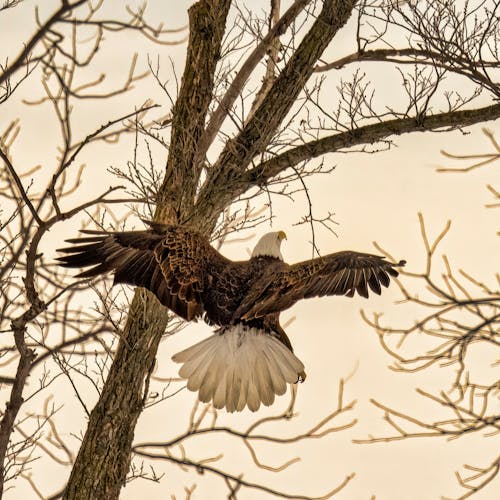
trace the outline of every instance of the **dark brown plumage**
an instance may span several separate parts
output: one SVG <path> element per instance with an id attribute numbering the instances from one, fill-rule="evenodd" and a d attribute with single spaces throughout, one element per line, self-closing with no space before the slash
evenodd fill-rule
<path id="1" fill-rule="evenodd" d="M 279 232 L 266 234 L 258 244 L 251 259 L 244 261 L 230 261 L 212 247 L 206 237 L 183 227 L 150 223 L 151 229 L 144 231 L 106 233 L 95 231 L 81 231 L 88 236 L 67 241 L 74 246 L 58 250 L 66 255 L 57 258 L 63 267 L 91 267 L 76 276 L 81 278 L 90 277 L 114 271 L 114 283 L 123 283 L 145 287 L 155 294 L 161 303 L 186 320 L 191 321 L 203 316 L 208 323 L 222 327 L 215 335 L 235 338 L 226 353 L 227 363 L 220 359 L 221 346 L 215 353 L 215 340 L 204 347 L 214 356 L 202 362 L 206 353 L 196 345 L 175 356 L 174 360 L 182 362 L 189 388 L 200 391 L 200 398 L 207 401 L 213 399 L 216 406 L 226 406 L 230 412 L 247 404 L 252 410 L 257 409 L 261 402 L 271 405 L 275 394 L 281 394 L 284 381 L 293 382 L 293 378 L 304 378 L 303 365 L 292 353 L 293 349 L 286 334 L 279 324 L 279 313 L 304 298 L 329 295 L 344 295 L 351 297 L 356 293 L 367 298 L 370 289 L 378 295 L 398 273 L 395 267 L 405 265 L 404 260 L 395 265 L 376 255 L 345 251 L 291 265 L 283 263 L 279 248 L 285 233 Z M 250 382 L 243 381 L 237 368 L 228 374 L 228 365 L 243 364 L 249 359 L 253 360 L 246 369 L 251 373 L 256 363 L 265 361 L 265 376 L 255 390 Z M 247 341 L 247 347 L 241 349 L 248 331 L 248 338 L 259 339 L 264 334 L 281 342 L 287 349 L 281 351 L 275 344 L 263 345 L 261 340 Z M 200 376 L 201 366 L 216 366 L 218 375 Z M 217 377 L 224 377 L 226 389 L 221 389 Z M 277 374 L 272 372 L 276 364 L 283 369 Z M 245 353 L 245 360 L 237 358 L 239 350 Z M 270 383 L 283 374 L 283 382 Z M 245 396 L 241 395 L 241 387 L 246 388 Z M 239 388 L 237 392 L 233 390 L 235 383 Z"/>

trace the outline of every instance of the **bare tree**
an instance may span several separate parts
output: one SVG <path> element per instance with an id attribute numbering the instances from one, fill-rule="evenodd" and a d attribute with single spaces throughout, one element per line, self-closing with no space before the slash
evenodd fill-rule
<path id="1" fill-rule="evenodd" d="M 6 110 L 24 88 L 36 88 L 27 104 L 34 111 L 51 109 L 60 132 L 57 156 L 52 165 L 23 169 L 15 159 L 15 145 L 21 133 L 17 118 L 3 125 L 0 141 L 2 196 L 2 332 L 14 340 L 3 350 L 5 375 L 0 379 L 10 396 L 0 427 L 0 455 L 2 487 L 10 477 L 23 475 L 38 493 L 39 488 L 27 469 L 38 452 L 73 468 L 68 482 L 53 498 L 117 498 L 128 478 L 161 479 L 131 462 L 131 455 L 164 460 L 224 478 L 231 499 L 245 486 L 288 498 L 311 498 L 277 491 L 184 455 L 183 440 L 207 432 L 228 434 L 246 444 L 255 463 L 262 464 L 252 447 L 253 440 L 283 442 L 279 438 L 256 433 L 262 419 L 243 432 L 217 427 L 215 421 L 204 423 L 213 410 L 197 409 L 183 434 L 166 442 L 133 444 L 135 424 L 146 407 L 174 395 L 175 389 L 153 398 L 150 388 L 159 342 L 182 327 L 146 290 L 137 289 L 130 304 L 101 281 L 92 284 L 101 299 L 93 312 L 82 308 L 79 301 L 89 282 L 72 282 L 44 258 L 48 232 L 79 213 L 85 213 L 85 224 L 123 226 L 131 212 L 122 208 L 132 202 L 133 210 L 159 222 L 185 224 L 221 242 L 232 232 L 272 217 L 272 199 L 306 190 L 306 177 L 332 172 L 327 163 L 311 161 L 331 152 L 370 151 L 390 147 L 394 136 L 410 132 L 449 130 L 500 117 L 497 79 L 499 24 L 498 1 L 466 2 L 461 9 L 450 0 L 420 2 L 296 0 L 284 6 L 274 0 L 264 16 L 230 0 L 200 0 L 189 7 L 189 25 L 184 72 L 173 97 L 159 65 L 150 60 L 149 71 L 137 72 L 137 56 L 133 56 L 122 83 L 109 86 L 99 67 L 99 55 L 116 36 L 115 55 L 121 55 L 120 35 L 137 34 L 160 47 L 181 43 L 186 33 L 180 28 L 170 29 L 146 21 L 146 7 L 115 12 L 102 0 L 53 1 L 54 10 L 48 14 L 36 13 L 36 29 L 15 55 L 2 62 L 0 77 L 0 103 Z M 77 457 L 53 424 L 58 408 L 48 399 L 28 421 L 19 415 L 22 405 L 36 397 L 62 376 L 67 379 L 89 421 Z M 84 201 L 74 202 L 85 174 L 84 160 L 91 151 L 102 154 L 117 143 L 130 144 L 134 155 L 126 167 L 114 166 L 113 171 L 127 187 L 114 186 Z M 123 96 L 158 84 L 173 106 L 161 116 L 150 102 L 136 97 L 132 109 L 122 109 Z M 100 121 L 93 130 L 81 132 L 76 111 L 92 103 L 115 103 L 121 111 L 103 119 L 95 109 Z M 399 78 L 393 102 L 378 98 L 376 83 L 370 83 L 369 71 L 375 61 Z M 341 382 L 338 407 L 315 427 L 288 440 L 317 437 L 352 424 L 353 420 L 325 429 L 330 421 L 353 407 L 343 402 Z M 302 222 L 311 225 L 314 243 L 314 228 L 321 224 L 331 229 L 331 215 L 316 215 L 309 200 Z M 82 380 L 96 391 L 97 402 L 91 411 L 80 384 Z M 6 2 L 1 16 L 26 6 L 22 2 Z M 39 369 L 39 386 L 26 388 L 28 377 Z M 324 97 L 325 85 L 338 90 L 332 103 Z M 334 495 L 353 475 L 346 476 L 324 498 Z M 153 166 L 167 153 L 167 163 L 160 173 Z M 274 419 L 287 420 L 293 413 L 292 408 Z M 351 45 L 336 44 L 347 32 Z M 44 428 L 50 429 L 48 443 L 40 437 Z M 58 367 L 56 373 L 47 369 L 49 361 Z M 254 211 L 259 205 L 267 205 L 267 212 Z M 176 457 L 170 449 L 177 445 L 181 451 Z"/>
<path id="2" fill-rule="evenodd" d="M 480 281 L 463 268 L 454 269 L 447 256 L 441 255 L 445 271 L 440 273 L 437 260 L 439 245 L 451 228 L 451 220 L 432 242 L 429 238 L 423 217 L 419 214 L 422 239 L 426 256 L 425 268 L 421 272 L 403 271 L 405 283 L 399 282 L 404 304 L 415 304 L 423 315 L 416 320 L 412 317 L 410 326 L 397 328 L 383 324 L 380 315 L 365 319 L 376 331 L 383 349 L 395 359 L 392 369 L 398 372 L 414 373 L 438 366 L 450 374 L 450 387 L 443 387 L 437 395 L 417 388 L 419 394 L 447 410 L 449 418 L 427 421 L 406 412 L 389 407 L 374 399 L 372 403 L 384 412 L 384 419 L 395 432 L 387 436 L 356 441 L 360 443 L 386 442 L 421 437 L 444 437 L 450 440 L 472 434 L 490 437 L 496 436 L 500 431 L 500 415 L 497 402 L 500 389 L 498 374 L 491 371 L 499 364 L 497 359 L 491 366 L 477 366 L 469 354 L 470 349 L 483 346 L 495 354 L 500 346 L 500 278 L 495 268 L 489 283 Z M 468 464 L 464 466 L 466 473 L 457 472 L 457 479 L 465 491 L 457 500 L 466 499 L 491 483 L 500 472 L 500 455 L 488 458 L 481 464 Z M 437 171 L 453 173 L 464 173 L 491 165 L 500 159 L 500 147 L 491 131 L 482 129 L 493 145 L 493 152 L 474 155 L 460 155 L 443 152 L 445 156 L 456 160 L 475 161 L 466 167 L 443 167 Z M 418 335 L 423 353 L 414 354 L 415 345 L 406 348 L 407 343 Z M 410 280 L 419 284 L 423 282 L 428 293 L 424 296 L 411 284 Z M 498 199 L 498 192 L 488 184 L 488 188 Z M 486 208 L 498 208 L 498 203 L 489 204 Z M 484 371 L 489 372 L 486 378 L 489 382 L 485 383 Z M 492 362 L 484 359 L 485 365 Z"/>

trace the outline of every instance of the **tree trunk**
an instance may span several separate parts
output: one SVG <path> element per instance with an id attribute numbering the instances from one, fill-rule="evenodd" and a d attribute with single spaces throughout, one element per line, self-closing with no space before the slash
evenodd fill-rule
<path id="1" fill-rule="evenodd" d="M 138 287 L 131 304 L 126 325 L 100 398 L 90 415 L 88 427 L 63 495 L 63 499 L 108 500 L 117 499 L 126 479 L 130 463 L 130 456 L 135 427 L 146 397 L 150 373 L 153 368 L 159 343 L 168 323 L 168 312 L 153 295 L 144 289 Z M 155 220 L 164 223 L 182 223 L 187 214 L 192 212 L 196 188 L 201 167 L 192 165 L 199 137 L 203 130 L 212 94 L 215 70 L 220 55 L 226 20 L 232 0 L 200 0 L 189 8 L 190 33 L 185 66 L 180 90 L 174 109 L 168 162 L 155 213 Z M 198 229 L 207 234 L 216 222 L 204 220 L 205 224 L 201 226 L 198 219 Z M 193 216 L 190 220 L 190 227 L 196 227 L 197 222 Z"/>
<path id="2" fill-rule="evenodd" d="M 117 499 L 125 481 L 130 462 L 130 454 L 136 422 L 143 408 L 151 372 L 154 366 L 157 349 L 168 322 L 168 312 L 152 294 L 142 288 L 137 288 L 131 305 L 128 318 L 108 378 L 98 402 L 91 413 L 88 426 L 63 497 L 65 499 Z"/>

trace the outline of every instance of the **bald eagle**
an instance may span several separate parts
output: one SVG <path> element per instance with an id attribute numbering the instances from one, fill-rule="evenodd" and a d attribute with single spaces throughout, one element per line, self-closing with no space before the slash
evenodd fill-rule
<path id="1" fill-rule="evenodd" d="M 280 247 L 286 236 L 283 231 L 266 233 L 258 242 L 249 260 L 241 261 L 229 260 L 212 247 L 206 237 L 185 227 L 148 222 L 149 230 L 125 232 L 106 232 L 83 230 L 87 237 L 65 240 L 73 246 L 57 250 L 65 254 L 57 259 L 62 266 L 72 268 L 91 267 L 75 277 L 88 278 L 114 271 L 114 284 L 122 283 L 144 287 L 153 292 L 162 304 L 189 322 L 202 317 L 207 323 L 219 327 L 212 336 L 174 355 L 173 361 L 183 364 L 178 374 L 187 381 L 188 389 L 199 392 L 199 399 L 204 402 L 212 401 L 214 408 L 226 408 L 228 412 L 241 411 L 246 406 L 253 411 L 257 411 L 261 403 L 268 406 L 274 402 L 275 396 L 286 393 L 286 384 L 305 380 L 304 364 L 295 356 L 289 339 L 279 322 L 279 313 L 302 299 L 330 295 L 353 296 L 356 292 L 367 299 L 369 288 L 378 295 L 390 282 L 390 276 L 398 277 L 397 266 L 403 266 L 406 262 L 390 263 L 380 256 L 350 251 L 343 251 L 290 265 L 284 262 Z"/>

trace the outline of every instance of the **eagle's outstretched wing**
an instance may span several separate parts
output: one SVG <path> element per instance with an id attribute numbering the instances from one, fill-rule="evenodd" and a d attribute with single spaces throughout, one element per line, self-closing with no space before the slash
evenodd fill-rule
<path id="1" fill-rule="evenodd" d="M 203 235 L 175 226 L 152 225 L 152 229 L 144 231 L 122 232 L 104 232 L 83 230 L 87 237 L 65 240 L 74 245 L 57 251 L 67 254 L 58 258 L 60 265 L 71 268 L 92 267 L 76 276 L 82 278 L 91 277 L 114 271 L 114 283 L 123 283 L 145 287 L 155 294 L 160 302 L 188 321 L 200 316 L 204 310 L 201 297 L 203 291 L 210 283 L 209 269 L 222 264 L 226 259 L 214 249 Z"/>
<path id="2" fill-rule="evenodd" d="M 370 289 L 377 294 L 381 294 L 381 285 L 387 287 L 390 282 L 390 276 L 397 277 L 399 272 L 394 267 L 406 265 L 404 260 L 396 264 L 389 262 L 380 256 L 350 251 L 343 251 L 292 265 L 286 270 L 279 273 L 259 290 L 251 294 L 250 300 L 244 300 L 234 315 L 245 320 L 249 320 L 287 309 L 300 299 L 331 295 L 343 295 L 351 297 L 356 293 L 366 298 Z"/>

